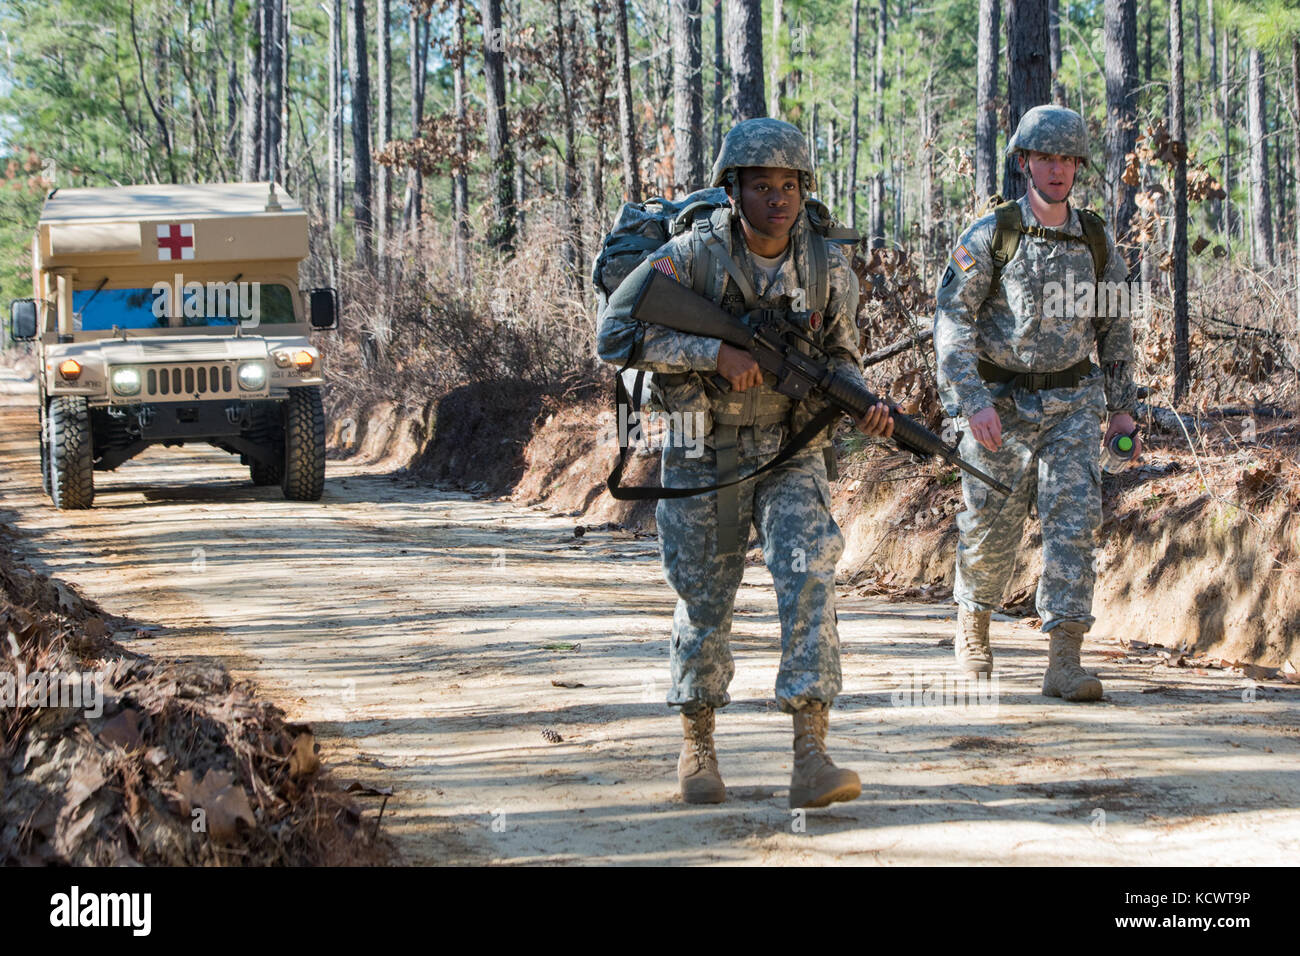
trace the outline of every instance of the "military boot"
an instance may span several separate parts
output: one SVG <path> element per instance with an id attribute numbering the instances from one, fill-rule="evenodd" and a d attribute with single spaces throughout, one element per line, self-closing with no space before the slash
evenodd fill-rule
<path id="1" fill-rule="evenodd" d="M 989 637 L 990 611 L 975 612 L 959 606 L 954 647 L 957 664 L 961 671 L 976 674 L 991 674 L 993 669 L 993 660 Z"/>
<path id="2" fill-rule="evenodd" d="M 829 706 L 823 702 L 813 702 L 793 714 L 794 732 L 794 761 L 789 800 L 790 808 L 806 807 L 811 808 L 823 807 L 833 802 L 854 800 L 861 794 L 861 785 L 858 775 L 852 771 L 836 767 L 827 755 L 825 743 L 829 719 Z"/>
<path id="3" fill-rule="evenodd" d="M 1049 632 L 1050 645 L 1049 664 L 1043 679 L 1042 692 L 1044 696 L 1061 697 L 1069 701 L 1091 701 L 1101 699 L 1103 690 L 1101 681 L 1083 669 L 1079 660 L 1083 637 L 1087 629 L 1085 625 L 1077 622 L 1065 622 L 1058 625 Z"/>
<path id="4" fill-rule="evenodd" d="M 712 735 L 714 728 L 714 710 L 709 707 L 702 707 L 694 713 L 681 715 L 684 737 L 682 750 L 678 762 L 678 776 L 681 793 L 684 802 L 691 804 L 719 803 L 725 800 L 725 787 L 719 773 Z"/>

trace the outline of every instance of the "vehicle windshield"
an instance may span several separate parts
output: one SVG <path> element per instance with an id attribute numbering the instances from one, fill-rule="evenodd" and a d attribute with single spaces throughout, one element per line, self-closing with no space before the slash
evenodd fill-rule
<path id="1" fill-rule="evenodd" d="M 241 323 L 247 328 L 263 324 L 283 324 L 295 322 L 292 293 L 284 285 L 253 282 L 229 282 L 189 283 L 181 287 L 179 297 L 173 284 L 161 282 L 150 288 L 99 289 L 82 289 L 73 291 L 74 331 L 89 331 L 118 329 L 156 329 L 173 327 L 169 317 L 174 310 L 180 314 L 179 327 L 230 326 Z M 178 297 L 178 303 L 174 309 L 171 300 Z"/>

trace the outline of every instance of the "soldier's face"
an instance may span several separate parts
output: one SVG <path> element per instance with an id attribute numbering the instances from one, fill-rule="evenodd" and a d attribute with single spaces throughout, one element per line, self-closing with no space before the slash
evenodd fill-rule
<path id="1" fill-rule="evenodd" d="M 1022 156 L 1020 162 L 1032 180 L 1039 193 L 1051 202 L 1064 202 L 1072 188 L 1077 169 L 1078 161 L 1077 157 L 1030 151 L 1028 164 Z"/>
<path id="2" fill-rule="evenodd" d="M 798 171 L 789 169 L 762 167 L 741 168 L 739 177 L 740 189 L 739 202 L 747 220 L 756 231 L 768 237 L 783 238 L 789 234 L 800 208 L 801 191 Z"/>

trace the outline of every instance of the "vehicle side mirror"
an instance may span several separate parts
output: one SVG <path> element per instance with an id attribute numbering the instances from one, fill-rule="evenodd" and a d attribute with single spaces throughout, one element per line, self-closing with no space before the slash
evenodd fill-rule
<path id="1" fill-rule="evenodd" d="M 37 311 L 35 299 L 19 299 L 11 302 L 11 319 L 10 323 L 11 335 L 14 341 L 31 341 L 37 337 Z"/>
<path id="2" fill-rule="evenodd" d="M 323 330 L 337 329 L 338 323 L 338 310 L 336 289 L 331 288 L 318 288 L 310 291 L 310 323 L 313 328 Z"/>

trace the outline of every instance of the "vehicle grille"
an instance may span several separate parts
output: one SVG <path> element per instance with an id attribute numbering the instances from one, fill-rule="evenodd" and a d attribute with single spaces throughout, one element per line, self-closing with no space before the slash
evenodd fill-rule
<path id="1" fill-rule="evenodd" d="M 143 397 L 150 398 L 166 397 L 217 396 L 234 395 L 238 389 L 234 380 L 235 368 L 229 364 L 196 363 L 169 367 L 153 367 L 145 370 L 143 386 Z"/>

